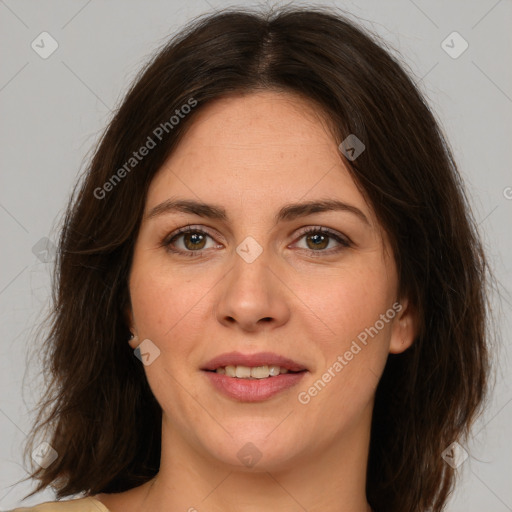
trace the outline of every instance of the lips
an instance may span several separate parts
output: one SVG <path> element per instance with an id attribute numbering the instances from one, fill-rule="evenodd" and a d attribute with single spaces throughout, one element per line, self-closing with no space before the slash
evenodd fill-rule
<path id="1" fill-rule="evenodd" d="M 220 355 L 206 363 L 202 369 L 214 389 L 231 399 L 241 402 L 260 402 L 269 399 L 298 384 L 308 371 L 305 365 L 282 356 L 272 353 L 244 354 L 237 352 L 233 352 Z"/>
<path id="2" fill-rule="evenodd" d="M 226 353 L 216 357 L 204 365 L 202 370 L 211 371 L 215 371 L 219 368 L 224 368 L 228 366 L 243 366 L 247 367 L 278 366 L 292 372 L 300 372 L 308 369 L 300 363 L 274 353 L 264 352 L 253 354 L 244 354 L 237 352 L 230 353 Z"/>

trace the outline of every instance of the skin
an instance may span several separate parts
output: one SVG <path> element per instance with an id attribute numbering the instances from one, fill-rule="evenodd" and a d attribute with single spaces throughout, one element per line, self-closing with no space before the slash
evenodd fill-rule
<path id="1" fill-rule="evenodd" d="M 147 484 L 123 493 L 97 496 L 112 512 L 143 510 L 194 510 L 252 512 L 266 510 L 324 512 L 365 512 L 369 510 L 365 495 L 365 479 L 374 395 L 389 353 L 400 353 L 411 345 L 416 333 L 416 314 L 405 297 L 399 297 L 397 272 L 389 242 L 370 207 L 357 188 L 317 106 L 291 93 L 264 91 L 221 99 L 207 105 L 193 122 L 183 140 L 152 181 L 147 197 L 145 215 L 138 235 L 129 283 L 131 297 L 130 326 L 136 338 L 130 342 L 132 349 L 147 338 L 159 348 L 160 354 L 145 370 L 151 388 L 163 411 L 161 468 L 159 474 Z M 245 353 L 274 352 L 306 365 L 309 370 L 298 385 L 262 402 L 244 403 L 225 397 L 215 390 L 200 368 L 213 357 L 232 350 Z M 298 393 L 307 390 L 346 351 L 361 332 L 372 325 L 399 300 L 402 308 L 307 405 L 299 402 Z M 347 211 L 322 212 L 275 224 L 272 217 L 285 204 L 320 199 L 338 199 L 361 210 L 368 222 Z M 148 218 L 148 211 L 170 198 L 190 199 L 225 207 L 229 221 L 214 220 L 189 213 L 170 212 Z M 208 232 L 199 258 L 176 254 L 161 245 L 176 229 L 189 225 Z M 329 228 L 352 242 L 346 247 L 329 236 L 319 249 L 302 230 L 308 227 Z M 235 249 L 249 235 L 262 247 L 262 253 L 250 264 L 240 257 Z M 245 467 L 236 454 L 250 441 L 262 456 L 253 468 Z M 184 235 L 174 240 L 174 249 L 193 252 L 193 246 Z"/>

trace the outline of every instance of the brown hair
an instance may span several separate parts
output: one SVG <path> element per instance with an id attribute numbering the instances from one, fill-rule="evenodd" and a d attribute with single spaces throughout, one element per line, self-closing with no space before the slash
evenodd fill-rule
<path id="1" fill-rule="evenodd" d="M 466 438 L 487 393 L 490 364 L 487 330 L 487 264 L 459 174 L 447 144 L 428 105 L 397 59 L 382 47 L 386 45 L 331 8 L 285 8 L 265 13 L 236 9 L 200 17 L 166 44 L 140 73 L 99 142 L 89 168 L 70 201 L 61 233 L 55 276 L 51 328 L 46 343 L 46 370 L 52 379 L 32 433 L 33 441 L 45 431 L 59 456 L 47 469 L 37 468 L 31 476 L 40 480 L 36 491 L 52 484 L 59 498 L 78 493 L 120 492 L 144 483 L 159 471 L 161 410 L 150 390 L 142 366 L 129 348 L 125 310 L 129 300 L 127 281 L 134 246 L 150 181 L 183 136 L 202 105 L 229 94 L 266 89 L 295 92 L 319 105 L 328 114 L 337 143 L 354 133 L 367 147 L 355 161 L 345 163 L 389 236 L 396 261 L 401 296 L 407 296 L 419 313 L 419 333 L 412 347 L 400 355 L 390 355 L 376 393 L 367 478 L 367 499 L 378 512 L 441 511 L 454 484 L 454 471 L 440 455 L 454 441 Z M 145 157 L 126 166 L 135 151 L 148 143 L 148 136 L 157 144 Z M 177 123 L 168 120 L 181 113 Z"/>

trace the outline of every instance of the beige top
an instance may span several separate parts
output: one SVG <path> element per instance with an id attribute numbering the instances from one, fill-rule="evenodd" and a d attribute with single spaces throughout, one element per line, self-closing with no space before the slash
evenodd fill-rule
<path id="1" fill-rule="evenodd" d="M 9 512 L 110 512 L 102 503 L 95 499 L 90 497 L 84 498 L 60 501 L 48 502 L 31 507 L 17 508 Z"/>

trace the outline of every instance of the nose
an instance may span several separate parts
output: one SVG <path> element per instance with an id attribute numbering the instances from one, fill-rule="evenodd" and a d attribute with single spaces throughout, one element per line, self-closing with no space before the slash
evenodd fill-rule
<path id="1" fill-rule="evenodd" d="M 244 332 L 254 332 L 260 330 L 270 330 L 281 326 L 287 322 L 290 316 L 289 292 L 277 269 L 272 267 L 270 254 L 264 250 L 254 261 L 248 262 L 237 253 L 233 255 L 233 267 L 219 284 L 219 298 L 216 308 L 217 319 L 222 324 L 231 328 L 235 326 Z"/>

